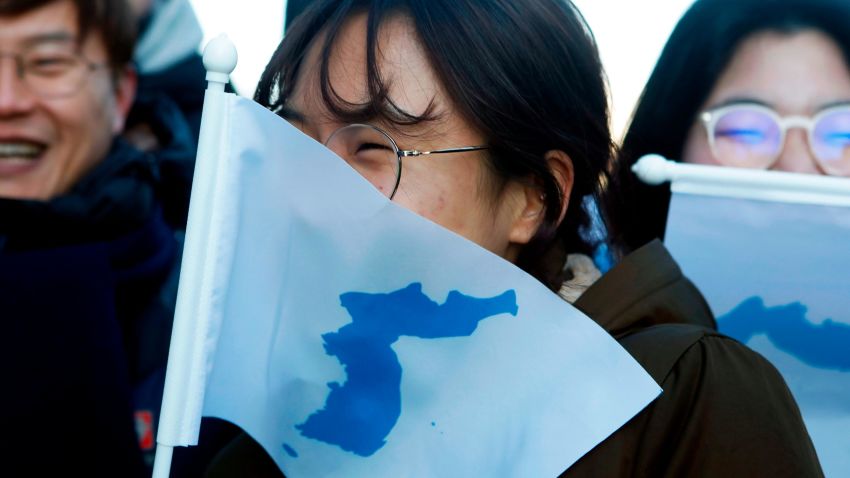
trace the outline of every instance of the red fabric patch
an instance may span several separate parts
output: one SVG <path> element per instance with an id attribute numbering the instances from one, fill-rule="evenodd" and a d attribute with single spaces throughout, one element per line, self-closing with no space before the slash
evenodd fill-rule
<path id="1" fill-rule="evenodd" d="M 139 441 L 139 446 L 141 450 L 146 451 L 152 450 L 155 446 L 153 426 L 153 414 L 147 410 L 139 410 L 135 412 L 135 425 L 137 434 Z"/>

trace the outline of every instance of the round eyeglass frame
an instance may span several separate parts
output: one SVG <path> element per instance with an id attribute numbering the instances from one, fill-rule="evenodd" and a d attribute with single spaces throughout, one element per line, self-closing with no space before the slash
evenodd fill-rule
<path id="1" fill-rule="evenodd" d="M 829 175 L 846 176 L 848 171 L 838 172 L 818 155 L 813 145 L 815 127 L 822 118 L 837 111 L 850 111 L 850 105 L 841 105 L 827 108 L 810 117 L 798 115 L 781 116 L 775 110 L 763 105 L 752 103 L 737 103 L 701 112 L 700 118 L 706 130 L 709 144 L 712 155 L 717 161 L 726 166 L 733 166 L 718 154 L 716 142 L 715 131 L 717 124 L 723 116 L 731 111 L 740 110 L 756 111 L 765 114 L 773 120 L 780 129 L 779 146 L 777 150 L 764 165 L 755 166 L 753 168 L 768 169 L 778 160 L 785 146 L 787 131 L 793 128 L 800 128 L 806 131 L 808 149 L 820 168 Z"/>
<path id="2" fill-rule="evenodd" d="M 0 51 L 0 59 L 9 58 L 15 62 L 15 69 L 18 80 L 22 82 L 28 90 L 39 97 L 46 99 L 57 99 L 70 97 L 78 93 L 85 82 L 87 75 L 99 69 L 109 66 L 104 63 L 97 63 L 87 59 L 83 54 L 77 51 L 72 54 L 80 63 L 84 69 L 79 78 L 69 83 L 67 91 L 63 90 L 58 93 L 46 92 L 37 87 L 33 87 L 31 80 L 28 80 L 28 75 L 33 74 L 28 71 L 25 60 L 26 52 L 17 53 Z"/>
<path id="3" fill-rule="evenodd" d="M 325 142 L 325 146 L 329 145 L 334 137 L 340 132 L 353 127 L 368 128 L 378 133 L 385 138 L 394 151 L 396 159 L 396 172 L 394 185 L 388 197 L 391 201 L 399 188 L 403 165 L 403 158 L 429 156 L 435 154 L 447 154 L 483 150 L 490 149 L 485 145 L 456 147 L 425 151 L 415 149 L 405 150 L 400 148 L 392 136 L 381 128 L 370 124 L 362 123 L 353 123 L 341 127 L 335 130 L 328 138 Z"/>

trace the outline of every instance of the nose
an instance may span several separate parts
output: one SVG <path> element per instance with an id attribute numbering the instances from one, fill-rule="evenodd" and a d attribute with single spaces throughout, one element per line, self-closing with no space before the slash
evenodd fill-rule
<path id="1" fill-rule="evenodd" d="M 819 167 L 817 162 L 808 144 L 807 132 L 802 128 L 793 128 L 788 131 L 785 139 L 785 143 L 780 155 L 770 169 L 790 172 L 808 174 L 825 174 Z"/>
<path id="2" fill-rule="evenodd" d="M 8 117 L 23 114 L 31 110 L 34 103 L 32 94 L 24 82 L 20 74 L 14 57 L 4 55 L 0 55 L 0 117 Z"/>

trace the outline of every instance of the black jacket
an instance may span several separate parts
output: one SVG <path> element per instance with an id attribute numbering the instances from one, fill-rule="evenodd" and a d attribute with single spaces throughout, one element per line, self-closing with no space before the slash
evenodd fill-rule
<path id="1" fill-rule="evenodd" d="M 823 477 L 816 454 L 794 399 L 777 370 L 761 356 L 740 343 L 717 332 L 713 316 L 702 295 L 684 275 L 659 241 L 654 241 L 631 254 L 584 293 L 575 304 L 618 339 L 664 389 L 663 394 L 642 412 L 571 467 L 562 477 Z"/>
<path id="2" fill-rule="evenodd" d="M 189 176 L 175 177 L 174 171 L 191 171 L 191 167 L 165 163 L 194 161 L 194 147 L 177 149 L 186 153 L 157 156 L 139 152 L 122 141 L 116 140 L 109 155 L 66 194 L 46 202 L 0 199 L 0 344 L 4 394 L 0 406 L 0 461 L 7 476 L 55 476 L 81 473 L 85 476 L 150 476 L 146 459 L 152 459 L 154 433 L 161 394 L 175 299 L 182 233 L 180 220 L 189 192 Z M 184 198 L 175 205 L 162 200 L 166 198 Z M 139 445 L 150 449 L 146 457 Z M 163 170 L 173 175 L 165 179 Z"/>

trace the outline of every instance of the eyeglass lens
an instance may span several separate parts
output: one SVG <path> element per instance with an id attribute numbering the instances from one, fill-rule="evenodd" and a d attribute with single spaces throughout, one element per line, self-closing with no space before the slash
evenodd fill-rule
<path id="1" fill-rule="evenodd" d="M 351 125 L 340 129 L 333 133 L 327 141 L 326 146 L 342 158 L 384 195 L 391 198 L 398 184 L 400 165 L 397 150 L 393 142 L 385 133 L 367 125 Z"/>
<path id="2" fill-rule="evenodd" d="M 729 110 L 716 121 L 714 129 L 714 151 L 719 161 L 730 166 L 754 168 L 765 168 L 771 165 L 782 150 L 782 130 L 776 119 L 767 112 L 760 109 L 743 107 Z M 818 117 L 809 138 L 811 151 L 825 172 L 834 175 L 850 175 L 850 107 L 834 109 Z"/>
<path id="3" fill-rule="evenodd" d="M 812 148 L 815 155 L 820 161 L 822 166 L 829 174 L 850 176 L 850 108 L 831 111 L 822 116 L 815 125 L 812 132 Z"/>
<path id="4" fill-rule="evenodd" d="M 75 44 L 71 41 L 46 41 L 35 44 L 18 55 L 8 54 L 1 55 L 19 62 L 18 66 L 21 70 L 22 80 L 33 93 L 46 98 L 52 98 L 72 95 L 80 88 L 87 72 L 85 62 L 77 52 Z"/>
<path id="5" fill-rule="evenodd" d="M 781 145 L 781 128 L 770 115 L 760 110 L 740 108 L 728 111 L 721 116 L 717 121 L 714 128 L 714 140 L 715 154 L 720 161 L 730 166 L 756 168 L 765 168 L 769 166 L 780 151 Z"/>

